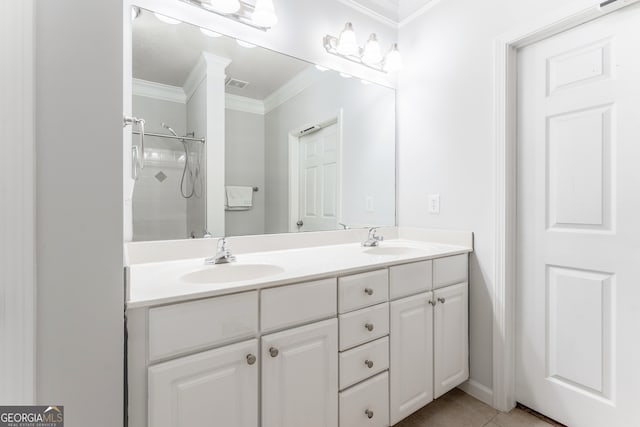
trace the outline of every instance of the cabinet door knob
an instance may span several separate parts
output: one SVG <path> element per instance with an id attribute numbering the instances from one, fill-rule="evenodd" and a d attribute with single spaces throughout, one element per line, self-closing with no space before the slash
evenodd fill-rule
<path id="1" fill-rule="evenodd" d="M 374 291 L 373 289 L 369 288 L 365 288 L 364 292 L 368 295 L 370 296 L 373 295 Z"/>
<path id="2" fill-rule="evenodd" d="M 364 362 L 365 364 L 368 368 L 372 368 L 374 366 L 374 362 L 370 360 L 367 360 Z"/>
<path id="3" fill-rule="evenodd" d="M 439 299 L 438 297 L 438 302 L 443 303 L 443 305 L 446 301 L 446 299 L 442 297 L 440 297 Z"/>
<path id="4" fill-rule="evenodd" d="M 369 419 L 373 418 L 374 414 L 370 409 L 366 409 L 368 410 L 365 410 L 365 414 Z"/>
<path id="5" fill-rule="evenodd" d="M 436 302 L 432 300 L 429 300 L 428 303 L 433 306 L 437 305 L 436 304 Z"/>
<path id="6" fill-rule="evenodd" d="M 251 365 L 255 364 L 256 360 L 257 360 L 255 355 L 251 354 L 248 354 L 246 357 L 247 362 L 250 366 Z"/>
<path id="7" fill-rule="evenodd" d="M 279 350 L 273 347 L 272 346 L 269 350 L 270 356 L 275 358 L 276 357 L 278 356 L 279 352 Z"/>
<path id="8" fill-rule="evenodd" d="M 371 323 L 367 323 L 366 325 L 365 323 L 365 327 L 369 332 L 373 331 L 374 327 L 375 326 Z"/>

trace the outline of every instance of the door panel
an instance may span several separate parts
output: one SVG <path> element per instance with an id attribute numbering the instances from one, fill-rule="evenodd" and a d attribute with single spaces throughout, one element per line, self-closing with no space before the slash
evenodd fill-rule
<path id="1" fill-rule="evenodd" d="M 640 196 L 640 125 L 640 63 L 637 53 L 640 36 L 640 8 L 634 5 L 527 47 L 518 53 L 518 233 L 516 317 L 516 396 L 518 401 L 567 425 L 585 427 L 640 425 L 640 414 L 636 409 L 640 397 L 639 340 L 635 339 L 640 322 L 640 261 Z"/>

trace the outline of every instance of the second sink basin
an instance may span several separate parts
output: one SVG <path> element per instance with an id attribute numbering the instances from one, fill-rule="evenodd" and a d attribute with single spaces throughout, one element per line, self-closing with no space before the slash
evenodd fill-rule
<path id="1" fill-rule="evenodd" d="M 417 253 L 421 252 L 417 249 L 409 247 L 397 246 L 379 246 L 375 247 L 371 247 L 364 250 L 365 253 L 373 255 L 386 255 L 393 256 L 408 255 L 413 253 Z"/>
<path id="2" fill-rule="evenodd" d="M 197 271 L 186 274 L 182 276 L 182 280 L 189 283 L 216 283 L 237 282 L 261 278 L 267 276 L 278 274 L 284 272 L 284 269 L 276 265 L 264 264 L 237 264 L 232 263 L 228 264 L 222 264 L 209 266 Z"/>

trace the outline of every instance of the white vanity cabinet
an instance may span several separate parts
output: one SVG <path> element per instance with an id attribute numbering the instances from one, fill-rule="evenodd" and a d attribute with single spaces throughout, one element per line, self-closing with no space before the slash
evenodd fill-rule
<path id="1" fill-rule="evenodd" d="M 148 373 L 148 406 L 149 425 L 155 427 L 187 427 L 213 425 L 245 427 L 258 427 L 258 341 L 254 339 L 249 341 L 189 356 L 152 366 Z"/>
<path id="2" fill-rule="evenodd" d="M 420 293 L 390 301 L 390 422 L 394 425 L 425 405 L 467 380 L 469 376 L 468 331 L 468 256 L 464 254 L 427 261 L 430 265 L 415 263 L 390 267 L 390 283 L 391 295 L 405 295 L 409 292 Z"/>
<path id="3" fill-rule="evenodd" d="M 337 322 L 336 318 L 268 335 L 262 337 L 262 427 L 338 427 L 338 342 Z"/>

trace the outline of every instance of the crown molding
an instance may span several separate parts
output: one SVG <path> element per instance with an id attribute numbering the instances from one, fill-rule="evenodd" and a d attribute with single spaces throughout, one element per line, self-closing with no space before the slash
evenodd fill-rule
<path id="1" fill-rule="evenodd" d="M 365 15 L 377 21 L 394 29 L 398 29 L 398 22 L 370 8 L 365 6 L 354 0 L 337 0 L 341 3 L 364 15 Z"/>
<path id="2" fill-rule="evenodd" d="M 141 96 L 161 100 L 185 104 L 187 99 L 186 95 L 183 89 L 179 87 L 164 84 L 140 79 L 132 78 L 132 94 L 136 96 Z"/>
<path id="3" fill-rule="evenodd" d="M 206 78 L 208 73 L 209 67 L 214 67 L 216 66 L 220 68 L 224 71 L 231 62 L 230 59 L 212 54 L 207 52 L 202 52 L 202 53 L 196 64 L 189 74 L 183 86 L 184 91 L 186 94 L 186 99 L 189 100 L 193 95 L 200 85 Z"/>
<path id="4" fill-rule="evenodd" d="M 322 77 L 323 72 L 318 70 L 314 66 L 310 66 L 298 74 L 270 95 L 264 100 L 265 114 L 268 113 L 297 95 L 306 89 Z"/>
<path id="5" fill-rule="evenodd" d="M 241 96 L 227 93 L 225 96 L 225 108 L 231 110 L 255 114 L 264 115 L 266 110 L 264 101 L 259 100 Z"/>
<path id="6" fill-rule="evenodd" d="M 419 17 L 423 15 L 439 4 L 443 0 L 429 0 L 427 3 L 405 18 L 400 20 L 399 25 L 398 23 L 398 28 L 402 28 Z"/>

